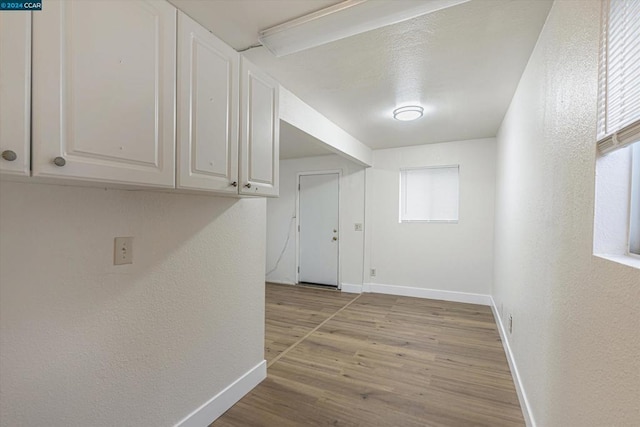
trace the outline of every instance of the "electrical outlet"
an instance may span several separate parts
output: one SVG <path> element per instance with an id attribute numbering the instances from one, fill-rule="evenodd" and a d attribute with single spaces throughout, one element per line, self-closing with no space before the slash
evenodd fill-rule
<path id="1" fill-rule="evenodd" d="M 376 275 L 376 270 L 375 268 L 371 268 L 370 271 L 370 275 L 371 277 L 375 277 Z"/>
<path id="2" fill-rule="evenodd" d="M 356 230 L 354 231 L 363 231 L 363 224 L 361 223 L 355 223 L 354 229 Z"/>
<path id="3" fill-rule="evenodd" d="M 508 319 L 508 329 L 510 334 L 512 333 L 513 329 L 513 315 L 511 314 L 509 314 Z"/>
<path id="4" fill-rule="evenodd" d="M 133 237 L 116 237 L 114 243 L 114 265 L 133 264 Z"/>

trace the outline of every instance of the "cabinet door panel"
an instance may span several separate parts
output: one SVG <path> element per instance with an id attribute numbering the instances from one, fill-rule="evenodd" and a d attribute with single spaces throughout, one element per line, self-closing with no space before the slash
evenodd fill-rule
<path id="1" fill-rule="evenodd" d="M 248 132 L 249 140 L 250 166 L 248 170 L 250 171 L 250 180 L 267 184 L 272 183 L 274 170 L 273 162 L 263 160 L 268 159 L 275 155 L 273 148 L 274 123 L 272 119 L 274 113 L 273 108 L 273 89 L 260 79 L 252 76 L 249 81 L 249 91 L 251 95 L 249 102 L 249 127 Z"/>
<path id="2" fill-rule="evenodd" d="M 51 1 L 34 17 L 33 98 L 34 176 L 60 176 L 79 179 L 169 187 L 174 187 L 175 154 L 174 118 L 175 106 L 175 59 L 176 9 L 164 1 L 133 0 L 125 1 Z M 51 161 L 58 156 L 64 158 L 66 164 L 60 168 Z"/>
<path id="3" fill-rule="evenodd" d="M 0 152 L 5 154 L 0 159 L 0 171 L 4 174 L 30 176 L 30 149 L 31 73 L 31 12 L 23 12 L 13 11 L 0 13 Z"/>
<path id="4" fill-rule="evenodd" d="M 178 101 L 178 175 L 177 188 L 208 190 L 218 192 L 237 193 L 237 189 L 232 183 L 237 185 L 238 155 L 238 66 L 239 56 L 237 52 L 217 38 L 183 13 L 179 13 L 178 28 L 179 32 Z"/>
<path id="5" fill-rule="evenodd" d="M 246 194 L 266 196 L 278 196 L 279 172 L 279 84 L 248 61 L 242 59 L 242 118 L 241 153 L 240 174 L 241 194 Z"/>

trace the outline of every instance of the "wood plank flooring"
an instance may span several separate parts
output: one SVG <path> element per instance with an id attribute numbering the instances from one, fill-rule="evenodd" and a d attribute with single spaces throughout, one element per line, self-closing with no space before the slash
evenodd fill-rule
<path id="1" fill-rule="evenodd" d="M 354 294 L 345 294 L 329 288 L 325 289 L 310 287 L 283 285 L 267 283 L 266 287 L 265 330 L 265 358 L 269 364 L 284 351 L 290 347 L 356 297 Z"/>
<path id="2" fill-rule="evenodd" d="M 353 295 L 332 291 L 268 284 L 265 344 L 269 366 L 267 379 L 210 426 L 217 427 L 240 426 L 446 426 L 523 426 L 524 422 L 509 369 L 490 308 L 484 306 L 375 294 Z"/>

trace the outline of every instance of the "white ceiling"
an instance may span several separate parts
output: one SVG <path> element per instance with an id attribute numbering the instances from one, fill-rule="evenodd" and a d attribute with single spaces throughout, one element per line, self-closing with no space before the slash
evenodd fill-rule
<path id="1" fill-rule="evenodd" d="M 265 70 L 301 99 L 364 143 L 374 149 L 495 136 L 551 6 L 553 0 L 472 0 L 466 3 L 410 20 L 279 58 L 274 57 L 266 48 L 259 47 L 244 52 L 247 57 Z M 241 49 L 257 43 L 259 31 L 336 3 L 336 1 L 308 0 L 171 0 L 174 4 L 236 49 Z M 425 117 L 413 122 L 399 122 L 392 119 L 391 112 L 397 105 L 418 102 L 426 108 Z M 295 137 L 294 132 L 285 131 L 283 137 Z M 285 141 L 283 148 L 296 144 Z"/>

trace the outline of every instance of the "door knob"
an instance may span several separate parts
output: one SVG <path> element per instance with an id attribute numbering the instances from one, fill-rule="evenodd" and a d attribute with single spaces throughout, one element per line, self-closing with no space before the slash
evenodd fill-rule
<path id="1" fill-rule="evenodd" d="M 333 241 L 337 241 L 338 239 L 338 238 L 334 236 L 332 239 Z"/>
<path id="2" fill-rule="evenodd" d="M 248 183 L 244 185 L 244 187 L 249 188 L 251 188 L 251 183 Z"/>
<path id="3" fill-rule="evenodd" d="M 335 229 L 332 230 L 334 231 L 332 232 L 337 233 L 337 230 Z"/>
<path id="4" fill-rule="evenodd" d="M 2 158 L 7 161 L 13 161 L 17 159 L 17 156 L 15 152 L 11 150 L 6 150 L 2 152 Z"/>
<path id="5" fill-rule="evenodd" d="M 235 181 L 230 184 L 230 185 L 234 187 L 237 187 L 238 185 L 237 181 Z"/>
<path id="6" fill-rule="evenodd" d="M 53 161 L 54 164 L 59 167 L 65 166 L 66 162 L 66 160 L 62 157 L 56 157 Z"/>

